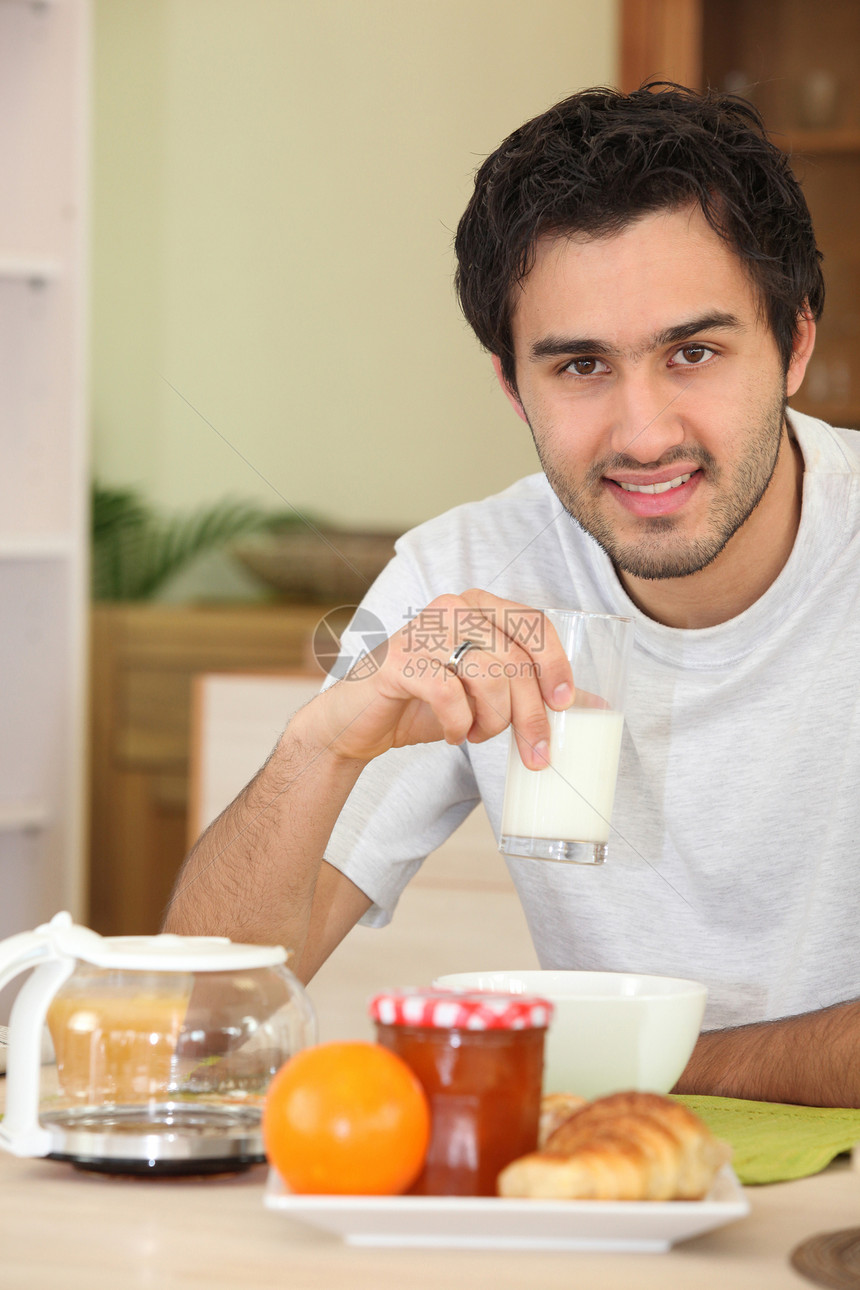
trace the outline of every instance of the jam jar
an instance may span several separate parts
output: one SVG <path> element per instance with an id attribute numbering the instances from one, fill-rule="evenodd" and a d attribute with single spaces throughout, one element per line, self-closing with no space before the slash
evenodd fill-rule
<path id="1" fill-rule="evenodd" d="M 458 993 L 435 989 L 394 991 L 376 996 L 369 1005 L 379 1042 L 407 1062 L 421 1083 L 430 1103 L 432 1122 L 431 1138 L 423 1171 L 411 1188 L 411 1195 L 495 1196 L 497 1175 L 511 1161 L 537 1148 L 545 1034 L 552 1015 L 552 1003 L 537 997 L 491 992 Z"/>

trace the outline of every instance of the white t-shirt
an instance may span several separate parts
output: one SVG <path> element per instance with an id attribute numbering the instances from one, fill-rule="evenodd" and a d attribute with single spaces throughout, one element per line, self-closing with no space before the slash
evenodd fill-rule
<path id="1" fill-rule="evenodd" d="M 667 628 L 643 615 L 629 599 L 604 552 L 567 515 L 542 474 L 527 477 L 496 497 L 457 508 L 409 532 L 364 602 L 392 634 L 436 596 L 476 587 L 534 607 L 577 608 L 632 616 L 636 630 L 607 863 L 598 868 L 507 858 L 543 967 L 646 972 L 697 978 L 709 985 L 708 1027 L 734 1025 L 815 1009 L 860 994 L 860 434 L 790 413 L 805 462 L 801 523 L 790 558 L 769 590 L 743 614 L 721 625 L 699 630 Z M 337 822 L 326 857 L 374 900 L 364 922 L 379 926 L 390 920 L 402 889 L 420 865 L 481 799 L 498 837 L 509 733 L 481 745 L 453 748 L 442 743 L 393 751 L 367 766 Z M 358 652 L 355 639 L 345 640 L 346 653 Z"/>

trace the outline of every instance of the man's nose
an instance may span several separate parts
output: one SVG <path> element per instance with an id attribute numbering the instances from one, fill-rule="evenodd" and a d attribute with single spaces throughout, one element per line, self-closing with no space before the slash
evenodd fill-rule
<path id="1" fill-rule="evenodd" d="M 611 437 L 611 446 L 614 453 L 631 457 L 644 464 L 659 461 L 665 452 L 683 443 L 685 435 L 683 412 L 683 392 L 666 388 L 666 383 L 645 372 L 638 372 L 621 380 L 616 390 L 616 402 Z"/>

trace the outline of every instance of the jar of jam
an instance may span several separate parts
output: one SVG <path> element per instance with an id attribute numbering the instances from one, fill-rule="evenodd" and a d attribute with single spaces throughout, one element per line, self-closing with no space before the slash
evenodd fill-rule
<path id="1" fill-rule="evenodd" d="M 413 1195 L 495 1196 L 498 1173 L 513 1160 L 537 1148 L 545 1034 L 552 1015 L 552 1003 L 536 997 L 490 992 L 455 993 L 448 990 L 395 990 L 372 999 L 369 1013 L 376 1023 L 377 1041 L 397 1054 L 411 1067 L 428 1096 L 432 1119 L 431 1137 L 424 1169 L 410 1191 Z"/>

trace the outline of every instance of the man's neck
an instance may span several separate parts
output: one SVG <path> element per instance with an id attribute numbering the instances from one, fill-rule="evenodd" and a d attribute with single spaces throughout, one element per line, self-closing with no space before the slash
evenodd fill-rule
<path id="1" fill-rule="evenodd" d="M 763 595 L 776 579 L 787 561 L 793 546 L 800 520 L 803 471 L 803 459 L 800 447 L 785 429 L 783 434 L 776 466 L 768 487 L 758 506 L 713 562 L 697 573 L 681 578 L 658 580 L 646 580 L 618 571 L 618 575 L 628 594 L 640 610 L 655 620 L 670 627 L 697 629 L 718 625 L 741 614 Z"/>

